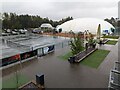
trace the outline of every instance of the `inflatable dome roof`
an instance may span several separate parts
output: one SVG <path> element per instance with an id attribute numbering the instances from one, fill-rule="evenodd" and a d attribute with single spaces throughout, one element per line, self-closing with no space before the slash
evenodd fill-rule
<path id="1" fill-rule="evenodd" d="M 100 23 L 101 27 L 101 33 L 104 34 L 104 32 L 110 33 L 111 34 L 112 33 L 111 28 L 115 29 L 111 24 L 103 20 L 94 18 L 77 18 L 79 19 L 74 19 L 66 22 L 57 27 L 57 32 L 58 30 L 59 32 L 60 28 L 63 33 L 66 32 L 68 32 L 73 31 L 74 33 L 83 32 L 86 30 L 89 30 L 90 33 L 95 34 L 97 33 L 98 26 Z"/>
<path id="2" fill-rule="evenodd" d="M 47 23 L 43 23 L 43 25 L 42 23 L 40 27 L 42 27 L 53 28 L 51 24 Z"/>

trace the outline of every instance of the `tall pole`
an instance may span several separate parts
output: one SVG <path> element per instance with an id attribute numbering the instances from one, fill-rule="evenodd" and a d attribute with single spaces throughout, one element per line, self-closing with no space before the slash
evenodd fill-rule
<path id="1" fill-rule="evenodd" d="M 15 79 L 16 87 L 18 90 L 18 76 L 17 71 L 17 67 L 15 66 L 18 66 L 14 64 L 15 76 L 16 81 Z"/>
<path id="2" fill-rule="evenodd" d="M 20 57 L 20 67 L 22 73 L 22 66 L 21 55 Z"/>
<path id="3" fill-rule="evenodd" d="M 16 87 L 18 90 L 18 74 L 16 69 Z"/>

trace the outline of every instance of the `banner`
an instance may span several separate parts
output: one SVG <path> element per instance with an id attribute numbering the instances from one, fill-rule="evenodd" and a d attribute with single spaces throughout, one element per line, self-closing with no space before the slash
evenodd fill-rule
<path id="1" fill-rule="evenodd" d="M 19 54 L 6 58 L 2 59 L 2 66 L 3 66 L 16 62 L 20 60 L 20 54 Z"/>
<path id="2" fill-rule="evenodd" d="M 37 55 L 37 50 L 33 50 L 35 51 L 32 51 L 20 54 L 21 58 L 21 60 L 23 60 Z"/>

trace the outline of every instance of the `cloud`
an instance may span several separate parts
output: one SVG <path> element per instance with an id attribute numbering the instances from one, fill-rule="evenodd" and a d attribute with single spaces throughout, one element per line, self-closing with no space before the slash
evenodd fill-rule
<path id="1" fill-rule="evenodd" d="M 54 20 L 58 20 L 64 17 L 71 16 L 75 18 L 88 17 L 102 18 L 103 20 L 103 18 L 112 17 L 117 17 L 118 12 L 117 1 L 117 0 L 114 2 L 110 0 L 109 2 L 105 2 L 102 0 L 100 3 L 98 0 L 96 1 L 92 0 L 91 2 L 87 2 L 82 0 L 81 2 L 74 2 L 77 0 L 71 0 L 72 2 L 69 1 L 69 2 L 65 0 L 63 3 L 63 1 L 61 2 L 57 2 L 54 0 L 50 1 L 46 0 L 38 0 L 40 1 L 34 0 L 36 1 L 32 0 L 30 0 L 28 3 L 28 0 L 22 2 L 22 0 L 20 3 L 20 0 L 16 1 L 12 0 L 12 2 L 5 2 L 5 1 L 1 4 L 3 4 L 2 7 L 3 12 L 14 12 L 18 14 L 23 14 L 40 15 L 42 17 L 49 17 L 49 18 Z M 107 0 L 106 0 L 104 1 L 109 1 Z"/>
<path id="2" fill-rule="evenodd" d="M 88 0 L 0 0 L 3 2 L 88 2 Z M 118 2 L 120 0 L 89 0 L 89 2 Z"/>

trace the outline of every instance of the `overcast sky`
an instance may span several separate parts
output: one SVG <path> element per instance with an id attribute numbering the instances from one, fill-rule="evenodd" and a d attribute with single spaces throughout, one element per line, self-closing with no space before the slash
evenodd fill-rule
<path id="1" fill-rule="evenodd" d="M 116 17 L 114 18 L 118 17 L 118 1 L 120 0 L 2 0 L 2 12 L 13 12 L 19 14 L 23 14 L 38 15 L 42 17 L 47 17 L 53 20 L 60 20 L 60 19 L 68 16 L 72 16 L 74 18 L 78 18 L 91 17 L 104 19 L 105 18 Z"/>

